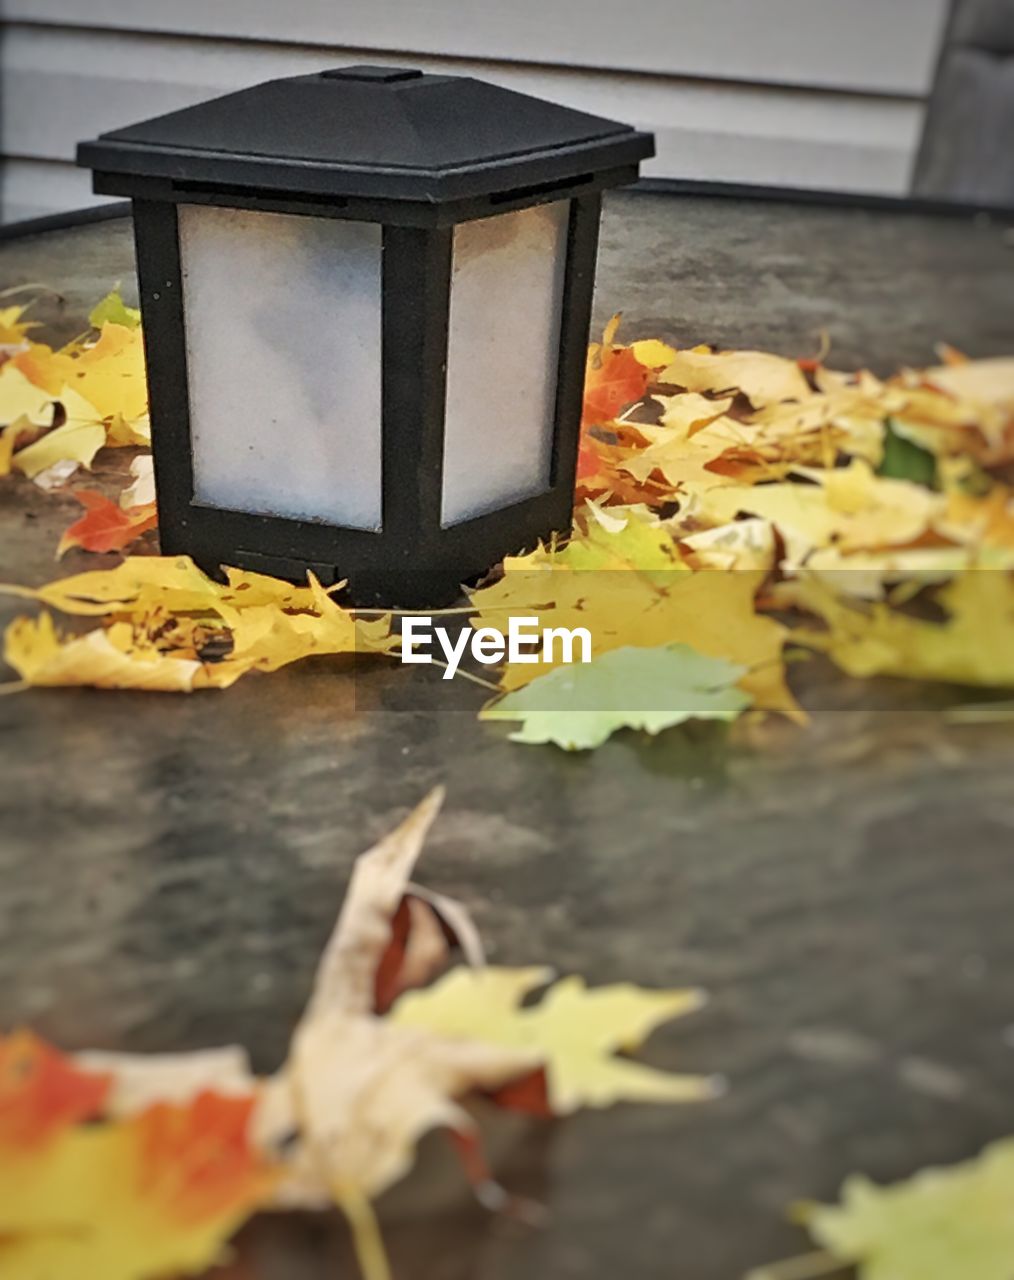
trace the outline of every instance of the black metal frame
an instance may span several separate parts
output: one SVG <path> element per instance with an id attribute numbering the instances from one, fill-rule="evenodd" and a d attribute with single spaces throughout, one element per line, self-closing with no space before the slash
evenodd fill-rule
<path id="1" fill-rule="evenodd" d="M 153 448 L 163 554 L 188 554 L 210 573 L 227 563 L 301 581 L 309 568 L 327 585 L 346 577 L 354 603 L 433 608 L 457 597 L 462 583 L 480 576 L 506 555 L 530 547 L 553 532 L 569 530 L 578 445 L 586 351 L 592 299 L 602 189 L 634 173 L 586 175 L 505 198 L 487 197 L 422 215 L 361 200 L 314 202 L 298 195 L 286 200 L 232 191 L 181 189 L 149 178 L 110 181 L 97 174 L 96 189 L 133 195 L 139 284 L 147 356 Z M 194 498 L 184 302 L 176 205 L 193 203 L 382 222 L 382 525 L 380 531 L 366 531 L 317 522 L 239 512 L 200 504 Z M 445 528 L 441 522 L 445 388 L 453 223 L 563 199 L 570 200 L 550 481 L 545 493 Z"/>

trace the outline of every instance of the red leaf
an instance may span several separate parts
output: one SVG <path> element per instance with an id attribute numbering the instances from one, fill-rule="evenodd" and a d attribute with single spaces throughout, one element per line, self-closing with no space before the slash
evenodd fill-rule
<path id="1" fill-rule="evenodd" d="M 61 538 L 57 554 L 61 557 L 69 548 L 77 546 L 92 552 L 108 552 L 122 549 L 148 530 L 157 527 L 157 514 L 154 503 L 123 509 L 99 493 L 83 490 L 74 492 L 73 497 L 86 508 L 86 513 L 67 529 Z"/>

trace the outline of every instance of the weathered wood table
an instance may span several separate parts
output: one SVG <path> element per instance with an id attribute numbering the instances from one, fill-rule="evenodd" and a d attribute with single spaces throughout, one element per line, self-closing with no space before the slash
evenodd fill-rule
<path id="1" fill-rule="evenodd" d="M 61 1044 L 167 1051 L 240 1040 L 264 1069 L 278 1063 L 356 854 L 439 780 L 450 798 L 420 868 L 420 879 L 470 904 L 498 962 L 551 964 L 594 980 L 704 986 L 713 998 L 702 1014 L 657 1033 L 645 1055 L 660 1066 L 728 1075 L 728 1096 L 699 1107 L 624 1107 L 550 1124 L 496 1118 L 492 1155 L 504 1182 L 549 1207 L 540 1230 L 490 1216 L 472 1202 L 444 1143 L 427 1140 L 419 1170 L 381 1204 L 398 1280 L 734 1280 L 749 1266 L 807 1248 L 782 1211 L 795 1197 L 829 1197 L 853 1168 L 890 1180 L 929 1162 L 955 1161 L 1014 1128 L 1014 729 L 951 726 L 938 713 L 962 693 L 883 680 L 860 686 L 817 661 L 791 671 L 814 722 L 804 730 L 777 721 L 747 732 L 673 731 L 654 741 L 623 734 L 586 756 L 515 745 L 474 718 L 482 691 L 427 668 L 373 667 L 354 676 L 342 660 L 312 663 L 193 697 L 41 690 L 0 699 L 4 754 L 0 777 L 0 1026 L 26 1020 Z M 931 363 L 938 339 L 977 355 L 1014 352 L 1014 241 L 997 222 L 789 205 L 629 196 L 608 202 L 597 314 L 625 309 L 627 333 L 810 353 L 825 326 L 841 366 Z M 121 221 L 11 242 L 0 247 L 0 284 L 42 280 L 64 294 L 39 305 L 40 316 L 66 338 L 82 330 L 88 307 L 116 280 L 133 289 L 129 224 Z M 345 1229 L 337 1217 L 261 1220 L 246 1230 L 235 1278 L 306 1280 L 351 1274 Z M 82 552 L 53 564 L 56 541 L 78 508 L 16 479 L 0 486 L 0 577 L 31 584 L 84 567 Z"/>

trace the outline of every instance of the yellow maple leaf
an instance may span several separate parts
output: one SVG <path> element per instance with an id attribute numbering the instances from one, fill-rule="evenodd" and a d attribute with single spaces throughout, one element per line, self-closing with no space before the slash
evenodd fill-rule
<path id="1" fill-rule="evenodd" d="M 131 329 L 139 328 L 141 321 L 141 313 L 139 309 L 128 306 L 123 300 L 119 286 L 108 294 L 93 308 L 89 315 L 89 323 L 95 328 L 101 330 L 105 323 L 110 322 Z"/>
<path id="2" fill-rule="evenodd" d="M 182 1105 L 150 1105 L 124 1123 L 109 1123 L 106 1113 L 112 1082 L 111 1073 L 81 1067 L 27 1031 L 0 1038 L 0 1271 L 7 1280 L 67 1280 L 67 1276 L 100 1277 L 104 1280 L 142 1280 L 175 1271 L 198 1272 L 215 1261 L 221 1244 L 272 1188 L 277 1176 L 251 1144 L 248 1132 L 254 1093 L 228 1099 L 205 1090 Z"/>
<path id="3" fill-rule="evenodd" d="M 19 370 L 29 382 L 48 393 L 52 399 L 57 399 L 68 378 L 73 376 L 75 368 L 73 354 L 78 348 L 72 345 L 56 352 L 46 344 L 31 342 L 27 349 L 18 353 L 9 362 L 11 366 Z"/>
<path id="4" fill-rule="evenodd" d="M 186 1105 L 156 1104 L 129 1120 L 69 1131 L 59 1139 L 59 1149 L 41 1161 L 31 1204 L 52 1206 L 57 1220 L 45 1225 L 33 1217 L 24 1222 L 7 1213 L 0 1241 L 0 1269 L 7 1280 L 67 1280 L 68 1276 L 100 1277 L 104 1280 L 144 1280 L 174 1273 L 197 1274 L 215 1262 L 223 1244 L 270 1192 L 277 1176 L 253 1147 L 247 1133 L 254 1098 L 225 1098 L 205 1092 Z"/>
<path id="5" fill-rule="evenodd" d="M 85 425 L 99 423 L 103 425 L 109 445 L 150 444 L 150 429 L 143 343 L 140 329 L 106 321 L 102 326 L 98 341 L 84 348 L 75 357 L 59 397 L 64 406 L 69 421 Z"/>
<path id="6" fill-rule="evenodd" d="M 32 479 L 60 462 L 72 461 L 89 468 L 96 454 L 106 443 L 106 430 L 101 424 L 75 421 L 69 421 L 14 454 L 11 465 Z"/>
<path id="7" fill-rule="evenodd" d="M 0 346 L 17 346 L 25 341 L 28 330 L 37 327 L 37 323 L 21 319 L 27 308 L 23 306 L 15 305 L 10 307 L 0 309 Z"/>
<path id="8" fill-rule="evenodd" d="M 782 568 L 797 570 L 814 549 L 835 545 L 840 552 L 906 545 L 921 537 L 943 506 L 941 497 L 910 481 L 878 477 L 864 460 L 854 459 L 848 467 L 829 470 L 798 468 L 800 474 L 815 483 L 788 482 L 755 486 L 722 484 L 695 495 L 688 514 L 707 525 L 724 526 L 744 514 L 768 520 L 780 533 L 787 549 Z"/>
<path id="9" fill-rule="evenodd" d="M 477 614 L 472 624 L 504 628 L 509 617 L 537 618 L 541 627 L 585 628 L 589 633 L 592 656 L 625 646 L 655 647 L 680 642 L 705 655 L 724 658 L 747 669 L 739 684 L 761 708 L 781 712 L 800 722 L 806 717 L 787 688 L 780 650 L 787 632 L 778 622 L 755 613 L 754 598 L 765 577 L 764 571 L 716 570 L 688 572 L 669 533 L 659 528 L 647 529 L 653 548 L 650 554 L 643 548 L 644 531 L 633 521 L 617 533 L 590 523 L 586 533 L 580 527 L 565 549 L 541 548 L 526 556 L 507 558 L 501 580 L 470 595 Z M 543 651 L 536 661 L 506 664 L 500 684 L 506 690 L 519 688 L 565 661 L 564 645 L 557 645 L 548 656 Z"/>
<path id="10" fill-rule="evenodd" d="M 905 1180 L 881 1187 L 862 1175 L 851 1175 L 844 1183 L 838 1205 L 803 1204 L 796 1206 L 794 1215 L 803 1222 L 816 1242 L 825 1247 L 820 1251 L 751 1271 L 745 1280 L 816 1280 L 854 1267 L 858 1280 L 997 1280 L 1010 1280 L 1014 1255 L 1014 1140 L 1006 1138 L 987 1146 L 976 1158 L 955 1165 L 924 1168 Z"/>
<path id="11" fill-rule="evenodd" d="M 873 386 L 861 374 L 856 385 L 842 385 L 799 401 L 772 402 L 746 419 L 753 447 L 771 461 L 796 462 L 833 466 L 839 451 L 865 459 L 874 466 L 879 466 L 883 455 L 884 422 L 891 409 L 890 397 L 884 386 L 875 380 Z M 902 402 L 896 399 L 895 408 Z"/>
<path id="12" fill-rule="evenodd" d="M 0 477 L 10 474 L 12 468 L 14 451 L 21 437 L 26 434 L 35 434 L 35 429 L 27 418 L 19 418 L 0 430 Z"/>
<path id="13" fill-rule="evenodd" d="M 980 360 L 966 360 L 960 363 L 942 365 L 924 370 L 922 375 L 925 381 L 959 399 L 998 406 L 1014 411 L 1014 357 L 994 357 Z"/>
<path id="14" fill-rule="evenodd" d="M 137 617 L 160 607 L 170 613 L 215 612 L 233 617 L 235 610 L 269 604 L 283 609 L 313 609 L 316 598 L 314 589 L 251 572 L 231 568 L 226 570 L 227 582 L 219 583 L 206 574 L 187 556 L 166 557 L 130 556 L 111 569 L 87 571 L 34 588 L 0 585 L 0 591 L 36 600 L 65 613 L 86 616 L 127 613 Z"/>
<path id="15" fill-rule="evenodd" d="M 248 671 L 255 670 L 269 672 L 307 657 L 359 652 L 388 653 L 400 647 L 400 638 L 391 635 L 389 615 L 370 621 L 358 620 L 334 601 L 310 574 L 313 612 L 296 613 L 283 611 L 274 604 L 246 606 L 226 615 L 230 625 L 233 641 L 232 653 L 225 660 L 205 667 L 196 684 L 226 687 Z"/>
<path id="16" fill-rule="evenodd" d="M 953 541 L 965 545 L 989 548 L 1014 548 L 1014 492 L 1005 485 L 996 485 L 988 494 L 981 498 L 954 491 L 947 494 L 946 507 L 935 517 L 934 526 L 939 533 Z"/>
<path id="17" fill-rule="evenodd" d="M 716 1096 L 717 1082 L 714 1078 L 668 1074 L 612 1056 L 616 1050 L 633 1050 L 659 1024 L 699 1009 L 704 1000 L 696 990 L 647 991 L 625 983 L 589 990 L 576 975 L 555 983 L 537 1004 L 519 1008 L 523 999 L 548 982 L 551 973 L 543 968 L 514 969 L 495 967 L 473 970 L 458 967 L 430 988 L 401 996 L 389 1016 L 396 1025 L 432 1031 L 442 1036 L 528 1050 L 545 1065 L 550 1109 L 556 1114 L 567 1114 L 583 1106 L 604 1107 L 618 1101 L 694 1101 Z"/>
<path id="18" fill-rule="evenodd" d="M 763 460 L 752 448 L 749 428 L 718 413 L 697 419 L 698 408 L 694 407 L 674 409 L 671 400 L 660 426 L 637 425 L 637 431 L 650 442 L 647 448 L 631 454 L 621 467 L 642 483 L 656 470 L 662 474 L 672 490 L 688 488 L 699 490 L 727 483 L 727 478 L 714 469 L 714 464 L 732 449 L 751 456 L 758 461 Z"/>
<path id="19" fill-rule="evenodd" d="M 676 350 L 668 344 L 657 339 L 634 340 L 631 344 L 631 351 L 638 362 L 647 368 L 657 370 L 669 364 L 677 355 Z"/>
<path id="20" fill-rule="evenodd" d="M 35 588 L 0 586 L 0 591 L 32 599 L 68 614 L 109 617 L 112 624 L 82 636 L 61 638 L 47 613 L 36 620 L 20 617 L 8 626 L 5 636 L 6 658 L 28 685 L 84 685 L 175 692 L 227 687 L 251 670 L 270 671 L 312 655 L 393 652 L 401 642 L 390 633 L 390 616 L 362 621 L 336 603 L 311 575 L 305 588 L 244 570 L 228 569 L 225 584 L 214 581 L 187 558 L 129 557 L 113 569 L 87 572 Z M 211 615 L 231 647 L 222 661 L 200 661 L 201 650 L 208 637 L 202 622 Z"/>
<path id="21" fill-rule="evenodd" d="M 901 613 L 882 602 L 865 607 L 841 597 L 823 580 L 807 578 L 798 585 L 796 601 L 823 619 L 828 630 L 794 629 L 792 639 L 825 652 L 848 674 L 858 677 L 882 675 L 989 686 L 1014 685 L 1014 583 L 1009 574 L 987 569 L 968 569 L 939 591 L 939 598 L 949 615 L 945 623 L 930 622 Z"/>
<path id="22" fill-rule="evenodd" d="M 806 399 L 814 393 L 796 362 L 773 354 L 751 351 L 710 351 L 706 347 L 677 351 L 675 357 L 659 375 L 658 382 L 684 387 L 687 391 L 719 393 L 741 390 L 756 410 L 774 402 Z"/>
<path id="23" fill-rule="evenodd" d="M 107 1073 L 82 1068 L 27 1030 L 0 1037 L 0 1239 L 15 1230 L 55 1228 L 66 1223 L 67 1194 L 87 1168 L 82 1168 L 79 1149 L 65 1140 L 76 1125 L 99 1117 L 109 1092 L 112 1077 Z"/>
<path id="24" fill-rule="evenodd" d="M 52 424 L 54 416 L 54 397 L 29 379 L 19 366 L 16 360 L 8 360 L 0 369 L 0 423 L 9 425 L 22 418 L 34 426 L 47 427 Z"/>
<path id="25" fill-rule="evenodd" d="M 907 592 L 925 585 L 944 582 L 964 571 L 1014 570 L 1014 548 L 985 548 L 969 546 L 936 545 L 854 552 L 843 554 L 833 547 L 816 550 L 806 559 L 806 577 L 824 580 L 831 589 L 843 596 L 874 600 L 883 598 L 892 584 L 904 583 Z M 798 594 L 795 581 L 782 583 L 777 592 L 778 599 L 788 604 L 799 602 L 803 597 Z"/>
<path id="26" fill-rule="evenodd" d="M 152 646 L 138 642 L 133 629 L 126 623 L 116 623 L 112 627 L 69 638 L 60 637 L 50 614 L 44 612 L 36 619 L 21 617 L 9 624 L 4 635 L 4 658 L 26 683 L 35 686 L 87 686 L 111 689 L 138 689 L 161 692 L 190 691 L 202 666 L 198 661 L 165 655 Z"/>

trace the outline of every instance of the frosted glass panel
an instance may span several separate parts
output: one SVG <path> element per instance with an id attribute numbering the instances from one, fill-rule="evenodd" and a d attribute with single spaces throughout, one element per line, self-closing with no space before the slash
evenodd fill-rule
<path id="1" fill-rule="evenodd" d="M 365 529 L 381 526 L 381 234 L 379 226 L 337 220 L 195 206 L 180 206 L 179 220 L 184 289 L 196 501 L 233 510 L 316 520 Z"/>
<path id="2" fill-rule="evenodd" d="M 443 486 L 443 524 L 450 525 L 544 491 L 549 487 L 569 203 L 560 202 L 461 224 L 454 231 L 449 331 Z"/>

